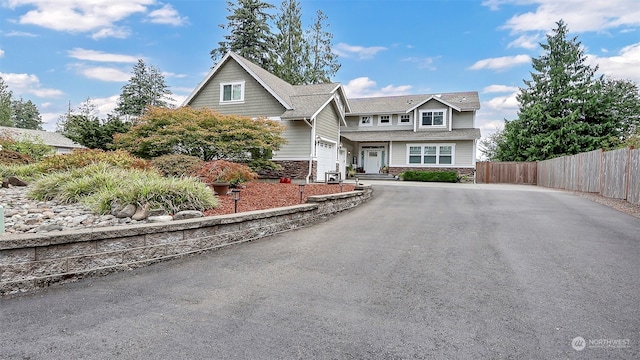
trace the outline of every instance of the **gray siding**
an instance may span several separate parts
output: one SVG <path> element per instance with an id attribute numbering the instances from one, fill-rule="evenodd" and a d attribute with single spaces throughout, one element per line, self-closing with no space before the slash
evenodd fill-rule
<path id="1" fill-rule="evenodd" d="M 204 107 L 212 109 L 224 114 L 233 114 L 251 117 L 274 117 L 281 116 L 285 110 L 283 106 L 235 61 L 230 60 L 225 63 L 203 88 L 201 92 L 192 100 L 189 105 L 195 108 L 199 108 Z M 245 89 L 244 102 L 236 104 L 220 104 L 220 84 L 225 83 L 245 80 Z"/>
<path id="2" fill-rule="evenodd" d="M 280 150 L 274 154 L 274 160 L 281 159 L 308 159 L 311 152 L 311 127 L 303 121 L 297 120 L 299 121 L 282 121 L 282 124 L 285 125 L 285 130 L 282 135 L 287 139 L 288 143 L 283 145 Z"/>
<path id="3" fill-rule="evenodd" d="M 339 115 L 332 104 L 328 104 L 323 110 L 322 109 L 316 118 L 316 135 L 329 139 L 338 143 L 339 141 Z"/>
<path id="4" fill-rule="evenodd" d="M 455 164 L 447 167 L 469 166 L 473 166 L 473 140 L 467 140 L 465 141 L 453 141 L 431 142 L 426 141 L 417 143 L 415 144 L 424 144 L 435 143 L 433 144 L 450 143 L 455 144 Z M 392 153 L 391 166 L 407 166 L 407 142 L 394 142 L 392 145 Z"/>
<path id="5" fill-rule="evenodd" d="M 389 115 L 391 123 L 390 125 L 381 125 L 379 122 L 381 115 L 372 115 L 373 119 L 373 126 L 360 126 L 360 116 L 349 116 L 346 118 L 347 124 L 346 130 L 378 131 L 401 130 L 413 130 L 413 122 L 408 125 L 399 125 L 399 120 L 400 114 L 381 114 L 384 115 Z M 411 114 L 412 119 L 414 114 Z"/>
<path id="6" fill-rule="evenodd" d="M 415 121 L 417 121 L 417 125 L 416 127 L 417 131 L 441 131 L 444 129 L 448 129 L 450 120 L 449 115 L 449 107 L 443 104 L 438 101 L 432 99 L 426 103 L 417 108 L 414 112 L 415 117 Z M 420 117 L 420 110 L 437 110 L 439 109 L 444 109 L 446 113 L 445 118 L 444 127 L 436 127 L 432 128 L 426 127 L 421 128 L 420 125 L 421 120 Z"/>
<path id="7" fill-rule="evenodd" d="M 458 112 L 455 110 L 453 110 L 452 129 L 473 128 L 473 112 Z"/>

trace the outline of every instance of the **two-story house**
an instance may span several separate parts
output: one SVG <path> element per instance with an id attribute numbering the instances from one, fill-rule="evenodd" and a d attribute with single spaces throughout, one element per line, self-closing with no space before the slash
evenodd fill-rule
<path id="1" fill-rule="evenodd" d="M 459 92 L 457 93 L 361 98 L 349 98 L 350 110 L 346 117 L 346 125 L 341 128 L 341 142 L 351 155 L 349 160 L 362 173 L 378 173 L 383 167 L 391 174 L 396 175 L 406 170 L 453 170 L 461 174 L 472 174 L 475 167 L 476 142 L 480 137 L 480 130 L 475 127 L 475 113 L 480 107 L 478 92 Z"/>
<path id="2" fill-rule="evenodd" d="M 478 94 L 474 92 L 446 94 L 347 99 L 343 86 L 338 83 L 310 85 L 292 85 L 237 54 L 229 52 L 216 65 L 182 104 L 186 106 L 210 108 L 224 114 L 233 114 L 279 121 L 286 127 L 283 135 L 288 141 L 273 155 L 273 160 L 284 168 L 276 174 L 266 174 L 276 177 L 288 177 L 310 181 L 324 181 L 326 172 L 339 170 L 344 177 L 349 164 L 367 173 L 378 173 L 385 167 L 392 175 L 408 169 L 452 169 L 461 173 L 472 173 L 475 166 L 475 144 L 480 135 L 480 130 L 475 128 L 475 113 L 479 108 Z"/>

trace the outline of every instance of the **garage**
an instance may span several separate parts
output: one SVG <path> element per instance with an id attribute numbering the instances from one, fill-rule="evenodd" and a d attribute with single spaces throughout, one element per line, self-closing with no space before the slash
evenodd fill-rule
<path id="1" fill-rule="evenodd" d="M 320 141 L 317 145 L 317 169 L 316 180 L 324 182 L 325 180 L 325 172 L 332 171 L 336 171 L 336 160 L 335 145 L 328 142 Z"/>

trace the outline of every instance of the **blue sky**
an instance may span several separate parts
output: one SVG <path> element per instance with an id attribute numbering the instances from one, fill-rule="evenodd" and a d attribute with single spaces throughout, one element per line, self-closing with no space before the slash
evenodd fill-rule
<path id="1" fill-rule="evenodd" d="M 309 26 L 318 8 L 328 16 L 329 30 L 334 34 L 333 45 L 342 65 L 334 80 L 343 83 L 349 97 L 466 91 L 479 91 L 482 107 L 477 116 L 477 125 L 486 136 L 504 121 L 517 117 L 516 94 L 531 70 L 531 58 L 541 55 L 540 43 L 561 17 L 568 25 L 572 36 L 579 36 L 591 64 L 599 64 L 601 74 L 640 82 L 640 2 L 636 0 L 448 0 L 301 0 L 304 27 Z M 0 74 L 16 96 L 32 101 L 38 106 L 47 130 L 53 130 L 60 115 L 66 112 L 70 102 L 74 108 L 89 97 L 99 108 L 102 118 L 111 111 L 138 58 L 160 69 L 178 105 L 193 90 L 213 65 L 209 53 L 227 32 L 218 25 L 226 22 L 226 1 L 217 0 L 0 0 Z M 278 9 L 281 1 L 271 1 Z"/>

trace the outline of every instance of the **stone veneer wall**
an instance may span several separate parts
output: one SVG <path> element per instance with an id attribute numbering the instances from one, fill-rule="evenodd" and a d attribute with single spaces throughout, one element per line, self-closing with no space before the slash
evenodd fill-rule
<path id="1" fill-rule="evenodd" d="M 354 207 L 369 200 L 373 194 L 370 186 L 362 186 L 351 192 L 308 197 L 307 203 L 289 207 L 196 219 L 178 220 L 160 224 L 148 224 L 87 229 L 39 234 L 23 234 L 0 237 L 0 296 L 22 292 L 92 276 L 133 269 L 168 259 L 215 249 L 229 245 L 253 240 L 320 222 L 337 213 Z"/>
<path id="2" fill-rule="evenodd" d="M 441 168 L 419 167 L 389 167 L 389 173 L 395 176 L 405 171 L 454 171 L 458 173 L 458 176 L 466 175 L 472 177 L 475 171 L 475 168 Z"/>
<path id="3" fill-rule="evenodd" d="M 259 172 L 260 178 L 272 179 L 276 179 L 286 177 L 293 179 L 306 179 L 308 173 L 309 165 L 309 161 L 298 161 L 274 160 L 273 162 L 281 166 L 283 168 L 280 170 L 263 170 Z M 312 160 L 312 173 L 311 180 L 313 181 L 315 178 L 315 174 L 317 166 L 317 162 Z"/>

